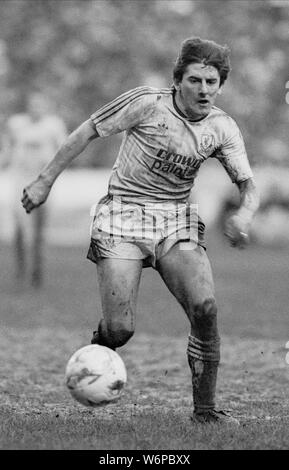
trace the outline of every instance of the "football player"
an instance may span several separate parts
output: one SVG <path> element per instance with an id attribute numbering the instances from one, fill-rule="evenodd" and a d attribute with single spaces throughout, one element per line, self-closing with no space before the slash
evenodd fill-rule
<path id="1" fill-rule="evenodd" d="M 124 345 L 134 333 L 137 294 L 142 267 L 151 266 L 158 271 L 168 288 L 182 306 L 189 320 L 191 329 L 189 335 L 187 353 L 192 376 L 194 410 L 192 418 L 199 422 L 238 423 L 237 419 L 216 408 L 215 399 L 217 374 L 220 357 L 220 341 L 217 325 L 217 311 L 211 267 L 206 253 L 203 223 L 194 207 L 189 202 L 189 195 L 201 164 L 211 157 L 218 159 L 240 192 L 240 208 L 228 219 L 225 233 L 232 245 L 240 248 L 247 245 L 251 221 L 258 207 L 258 196 L 241 133 L 235 121 L 222 110 L 214 106 L 216 98 L 222 90 L 230 70 L 229 51 L 226 46 L 198 38 L 189 38 L 183 43 L 173 71 L 173 87 L 165 89 L 141 87 L 128 91 L 97 111 L 71 134 L 39 177 L 24 189 L 22 203 L 28 213 L 45 201 L 55 180 L 71 161 L 81 153 L 93 139 L 123 132 L 123 140 L 110 179 L 107 193 L 96 207 L 92 228 L 88 258 L 96 263 L 102 303 L 103 316 L 91 341 L 114 349 Z"/>
<path id="2" fill-rule="evenodd" d="M 23 190 L 23 186 L 36 177 L 46 165 L 57 150 L 67 135 L 66 127 L 62 119 L 51 112 L 48 100 L 41 92 L 35 90 L 28 95 L 25 112 L 12 115 L 7 121 L 5 134 L 3 138 L 3 148 L 5 161 L 10 169 L 13 190 L 12 194 L 13 198 L 12 204 L 14 231 L 14 239 L 16 262 L 16 272 L 19 279 L 23 278 L 26 268 L 29 246 L 31 250 L 31 282 L 36 287 L 40 286 L 43 280 L 43 241 L 47 215 L 46 207 L 42 207 L 33 214 L 30 221 L 23 217 L 23 210 L 19 211 L 19 200 Z"/>

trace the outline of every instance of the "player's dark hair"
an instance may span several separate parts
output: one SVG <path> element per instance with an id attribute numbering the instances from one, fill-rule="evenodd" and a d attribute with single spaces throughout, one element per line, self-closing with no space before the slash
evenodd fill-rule
<path id="1" fill-rule="evenodd" d="M 214 66 L 218 70 L 220 77 L 220 87 L 225 82 L 231 69 L 229 57 L 230 53 L 230 49 L 226 45 L 222 46 L 211 40 L 205 40 L 198 38 L 187 38 L 182 44 L 181 49 L 173 70 L 173 77 L 176 83 L 181 81 L 188 65 L 192 63 L 202 63 L 206 65 Z"/>

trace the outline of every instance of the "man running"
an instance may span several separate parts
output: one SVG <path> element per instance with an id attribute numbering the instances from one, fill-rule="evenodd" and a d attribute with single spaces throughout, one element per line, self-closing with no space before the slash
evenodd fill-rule
<path id="1" fill-rule="evenodd" d="M 71 134 L 39 177 L 24 189 L 22 203 L 28 213 L 45 201 L 55 180 L 71 161 L 80 154 L 93 139 L 124 132 L 122 144 L 109 181 L 108 192 L 96 207 L 88 258 L 96 263 L 102 303 L 103 316 L 91 341 L 114 349 L 123 346 L 134 334 L 136 301 L 142 267 L 151 266 L 158 271 L 168 288 L 183 307 L 191 326 L 187 351 L 192 380 L 194 407 L 193 420 L 205 423 L 210 422 L 239 424 L 237 420 L 223 411 L 216 410 L 215 397 L 217 374 L 220 357 L 220 341 L 217 326 L 217 312 L 212 274 L 204 243 L 204 226 L 195 209 L 187 200 L 200 166 L 206 160 L 213 157 L 219 160 L 240 191 L 240 208 L 227 222 L 226 235 L 233 246 L 242 247 L 246 245 L 251 221 L 258 207 L 258 197 L 241 134 L 235 121 L 223 111 L 213 105 L 230 72 L 229 49 L 211 41 L 191 37 L 183 43 L 173 71 L 174 85 L 167 89 L 141 87 L 128 91 L 97 111 Z"/>

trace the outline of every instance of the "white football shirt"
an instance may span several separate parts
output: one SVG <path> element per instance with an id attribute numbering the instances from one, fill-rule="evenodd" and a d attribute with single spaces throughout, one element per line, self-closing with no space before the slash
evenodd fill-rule
<path id="1" fill-rule="evenodd" d="M 108 136 L 125 131 L 117 159 L 113 167 L 108 190 L 110 196 L 118 196 L 124 201 L 136 202 L 142 199 L 146 201 L 183 201 L 187 200 L 201 164 L 209 158 L 215 157 L 221 162 L 233 182 L 241 182 L 253 176 L 248 160 L 242 136 L 236 123 L 232 118 L 219 108 L 213 106 L 210 114 L 200 121 L 191 121 L 184 116 L 175 104 L 173 89 L 157 89 L 149 87 L 139 87 L 123 94 L 94 113 L 91 118 L 97 131 L 100 136 Z"/>

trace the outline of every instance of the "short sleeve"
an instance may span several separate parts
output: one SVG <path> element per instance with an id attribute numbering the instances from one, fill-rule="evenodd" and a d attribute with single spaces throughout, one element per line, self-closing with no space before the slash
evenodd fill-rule
<path id="1" fill-rule="evenodd" d="M 228 117 L 225 130 L 223 142 L 217 150 L 214 156 L 218 159 L 225 169 L 233 183 L 241 182 L 254 176 L 253 175 L 248 159 L 243 138 L 241 133 L 236 123 L 233 119 Z"/>
<path id="2" fill-rule="evenodd" d="M 157 90 L 146 87 L 139 87 L 123 94 L 114 100 L 107 104 L 90 116 L 95 128 L 100 136 L 104 137 L 112 135 L 134 127 L 141 123 L 144 119 L 150 115 L 154 110 L 158 95 Z"/>

